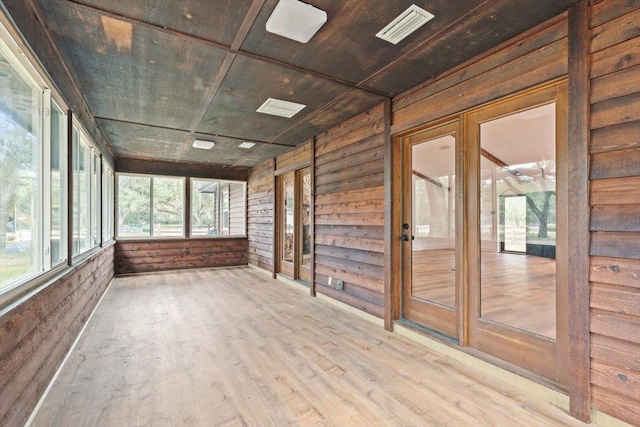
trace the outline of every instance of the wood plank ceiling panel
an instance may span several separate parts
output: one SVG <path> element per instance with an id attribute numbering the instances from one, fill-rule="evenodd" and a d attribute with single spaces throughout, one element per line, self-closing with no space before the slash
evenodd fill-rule
<path id="1" fill-rule="evenodd" d="M 400 61 L 392 63 L 365 81 L 365 86 L 395 94 L 405 91 L 487 51 L 532 27 L 565 11 L 575 0 L 542 0 L 536 1 L 494 0 L 473 11 L 469 8 L 466 16 L 440 33 L 434 32 L 428 42 L 408 54 Z M 399 80 L 398 75 L 404 76 Z"/>
<path id="2" fill-rule="evenodd" d="M 58 40 L 61 48 L 75 71 L 94 116 L 181 129 L 187 129 L 193 120 L 192 112 L 200 108 L 206 100 L 207 87 L 224 59 L 226 52 L 211 46 L 191 42 L 152 28 L 136 25 L 101 15 L 97 12 L 66 1 L 49 0 L 39 2 L 49 20 L 48 25 Z"/>
<path id="3" fill-rule="evenodd" d="M 170 161 L 175 160 L 178 153 L 183 144 L 191 135 L 187 132 L 129 123 L 102 119 L 98 119 L 99 126 L 103 129 L 105 136 L 109 139 L 111 147 L 116 157 L 130 157 Z"/>
<path id="4" fill-rule="evenodd" d="M 322 107 L 351 89 L 346 86 L 338 83 L 269 63 L 242 56 L 237 56 L 219 90 L 204 117 L 197 131 L 204 133 L 216 133 L 271 142 L 280 134 L 294 124 L 303 121 L 317 109 Z M 255 111 L 270 97 L 307 105 L 308 106 L 291 119 L 259 113 Z"/>
<path id="5" fill-rule="evenodd" d="M 242 47 L 246 51 L 273 58 L 325 74 L 335 76 L 353 83 L 361 82 L 377 71 L 417 46 L 426 39 L 484 1 L 478 0 L 457 1 L 443 0 L 397 0 L 385 1 L 351 0 L 347 2 L 340 2 L 325 0 L 311 0 L 305 1 L 327 12 L 328 21 L 306 45 L 266 32 L 265 24 L 279 0 L 268 0 Z M 435 14 L 436 18 L 398 44 L 394 45 L 374 36 L 413 3 Z"/>
<path id="6" fill-rule="evenodd" d="M 213 1 L 191 0 L 156 0 L 152 2 L 148 1 L 130 0 L 74 0 L 78 3 L 102 9 L 117 14 L 144 21 L 162 27 L 175 30 L 207 40 L 230 46 L 252 2 L 251 0 L 217 0 Z M 40 0 L 45 3 L 50 0 Z"/>

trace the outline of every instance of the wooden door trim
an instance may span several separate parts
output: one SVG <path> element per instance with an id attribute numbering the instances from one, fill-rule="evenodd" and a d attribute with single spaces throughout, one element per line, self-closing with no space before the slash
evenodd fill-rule
<path id="1" fill-rule="evenodd" d="M 310 235 L 311 239 L 310 244 L 311 253 L 310 254 L 310 295 L 315 298 L 316 294 L 315 269 L 315 162 L 316 142 L 317 138 L 314 136 L 310 144 L 310 170 L 311 174 L 310 195 Z"/>

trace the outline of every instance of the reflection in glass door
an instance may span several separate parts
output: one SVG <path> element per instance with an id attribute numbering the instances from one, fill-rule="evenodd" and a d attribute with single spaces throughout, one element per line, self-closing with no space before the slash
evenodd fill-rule
<path id="1" fill-rule="evenodd" d="M 403 307 L 404 317 L 419 323 L 440 333 L 452 337 L 458 337 L 457 316 L 457 283 L 458 279 L 456 229 L 456 135 L 458 126 L 456 122 L 404 138 L 405 165 L 412 165 L 404 168 L 403 267 Z"/>
<path id="2" fill-rule="evenodd" d="M 298 272 L 299 278 L 307 282 L 310 281 L 311 244 L 312 243 L 311 232 L 311 173 L 309 168 L 297 172 L 298 176 L 300 199 L 300 210 L 297 216 L 299 219 L 298 223 L 300 224 L 298 231 L 300 236 L 298 247 Z"/>
<path id="3" fill-rule="evenodd" d="M 294 223 L 295 211 L 295 174 L 293 172 L 280 176 L 280 202 L 281 208 L 279 250 L 280 254 L 279 271 L 284 274 L 293 277 L 294 275 L 294 266 L 295 238 L 294 233 L 295 227 Z"/>
<path id="4" fill-rule="evenodd" d="M 565 192 L 559 190 L 565 182 L 561 166 L 566 164 L 563 158 L 566 148 L 564 108 L 559 105 L 563 100 L 563 84 L 490 106 L 469 114 L 466 131 L 470 146 L 470 191 L 469 230 L 480 237 L 469 241 L 469 344 L 475 348 L 538 373 L 561 384 L 566 381 L 566 370 L 560 366 L 566 358 L 566 317 L 556 309 L 566 306 L 566 284 L 563 255 L 566 240 L 560 238 L 566 227 Z"/>

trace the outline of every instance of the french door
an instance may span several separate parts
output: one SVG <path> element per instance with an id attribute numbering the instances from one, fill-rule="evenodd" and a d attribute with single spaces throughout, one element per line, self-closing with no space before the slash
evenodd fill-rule
<path id="1" fill-rule="evenodd" d="M 526 369 L 560 385 L 568 382 L 567 251 L 567 112 L 566 83 L 556 83 L 459 115 L 458 120 L 418 131 L 403 138 L 403 286 L 402 307 L 403 317 L 451 338 L 459 343 Z"/>
<path id="2" fill-rule="evenodd" d="M 310 168 L 285 173 L 278 177 L 279 182 L 278 191 L 279 215 L 279 235 L 278 240 L 279 254 L 278 271 L 294 279 L 298 279 L 308 282 L 310 281 L 310 259 L 312 239 L 310 232 L 311 182 Z"/>

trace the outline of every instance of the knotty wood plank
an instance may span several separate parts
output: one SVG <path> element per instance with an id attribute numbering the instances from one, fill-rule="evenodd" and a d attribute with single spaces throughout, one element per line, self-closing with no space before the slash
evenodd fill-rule
<path id="1" fill-rule="evenodd" d="M 636 372 L 640 372 L 640 360 L 637 356 L 640 352 L 640 345 L 625 341 L 597 334 L 592 334 L 590 350 L 592 359 L 604 361 L 610 364 L 632 370 Z"/>
<path id="2" fill-rule="evenodd" d="M 636 37 L 595 53 L 591 55 L 590 68 L 590 78 L 595 78 L 631 67 L 635 66 L 640 64 L 640 37 Z"/>
<path id="3" fill-rule="evenodd" d="M 316 184 L 316 193 L 319 195 L 326 195 L 334 193 L 341 193 L 350 190 L 355 190 L 368 189 L 372 187 L 379 187 L 383 185 L 384 181 L 384 175 L 382 171 L 381 172 L 361 177 L 354 177 L 354 178 L 322 185 L 320 184 Z"/>
<path id="4" fill-rule="evenodd" d="M 595 4 L 591 7 L 590 26 L 595 27 L 617 18 L 636 9 L 640 8 L 640 4 L 635 0 L 606 0 Z"/>
<path id="5" fill-rule="evenodd" d="M 323 255 L 336 258 L 342 258 L 348 260 L 357 261 L 369 265 L 374 265 L 382 267 L 384 266 L 384 254 L 380 252 L 375 252 L 353 248 L 343 248 L 336 246 L 331 246 L 318 244 L 316 248 L 316 253 L 319 255 Z"/>
<path id="6" fill-rule="evenodd" d="M 615 258 L 592 256 L 590 259 L 590 279 L 595 282 L 607 283 L 612 284 L 640 288 L 640 260 L 620 258 Z"/>
<path id="7" fill-rule="evenodd" d="M 600 387 L 608 389 L 617 394 L 625 396 L 640 403 L 639 395 L 640 397 L 640 373 L 619 367 L 613 366 L 594 360 L 592 363 L 592 383 Z"/>
<path id="8" fill-rule="evenodd" d="M 637 190 L 640 186 L 640 176 L 635 177 L 615 178 L 591 181 L 590 203 L 592 206 L 599 205 L 615 205 L 640 204 L 640 194 Z"/>
<path id="9" fill-rule="evenodd" d="M 362 165 L 379 160 L 384 159 L 384 153 L 380 150 L 380 146 L 379 144 L 365 151 L 360 151 L 351 155 L 343 150 L 341 150 L 342 156 L 327 163 L 317 165 L 316 170 L 317 176 L 328 174 L 337 174 L 345 169 L 355 168 Z M 358 144 L 359 148 L 364 144 Z"/>
<path id="10" fill-rule="evenodd" d="M 590 179 L 619 178 L 636 176 L 640 176 L 640 148 L 629 149 L 610 152 L 593 154 L 591 158 Z"/>
<path id="11" fill-rule="evenodd" d="M 634 121 L 598 129 L 591 131 L 591 153 L 595 153 L 640 147 L 640 121 Z"/>
<path id="12" fill-rule="evenodd" d="M 615 313 L 624 314 L 640 318 L 640 286 L 636 287 L 622 287 L 617 285 L 613 285 L 597 283 L 592 283 L 591 290 L 591 307 Z"/>
<path id="13" fill-rule="evenodd" d="M 640 259 L 640 232 L 591 232 L 591 244 L 590 255 L 623 258 Z"/>
<path id="14" fill-rule="evenodd" d="M 367 126 L 373 123 L 378 122 L 383 118 L 383 105 L 381 104 L 373 108 L 366 112 L 352 118 L 344 122 L 338 126 L 327 131 L 317 136 L 316 143 L 316 148 L 321 145 L 329 141 L 337 139 L 356 130 Z"/>
<path id="15" fill-rule="evenodd" d="M 591 216 L 590 231 L 621 231 L 640 232 L 640 205 L 605 205 L 603 206 L 596 206 L 591 209 Z"/>
<path id="16" fill-rule="evenodd" d="M 608 414 L 632 425 L 640 418 L 640 404 L 637 400 L 631 399 L 613 392 L 607 389 L 596 386 L 592 386 L 593 408 L 600 411 Z"/>
<path id="17" fill-rule="evenodd" d="M 384 240 L 364 238 L 354 238 L 350 237 L 317 235 L 316 239 L 316 243 L 320 245 L 330 246 L 334 246 L 352 249 L 356 249 L 374 252 L 384 253 Z"/>
<path id="18" fill-rule="evenodd" d="M 591 108 L 590 125 L 590 129 L 597 129 L 603 127 L 640 120 L 640 92 L 636 92 L 629 95 L 612 99 L 594 104 Z"/>
<path id="19" fill-rule="evenodd" d="M 634 83 L 640 80 L 640 64 L 632 67 L 628 68 L 596 78 L 591 81 L 590 96 L 590 102 L 593 104 L 615 98 L 629 95 L 638 92 L 638 87 Z"/>
<path id="20" fill-rule="evenodd" d="M 384 195 L 384 186 L 378 186 L 361 189 L 351 190 L 345 190 L 339 193 L 336 193 L 321 195 L 316 196 L 316 205 L 342 203 L 347 203 L 354 200 L 366 201 L 383 199 Z"/>
<path id="21" fill-rule="evenodd" d="M 597 309 L 591 309 L 591 332 L 634 343 L 640 345 L 640 328 L 638 328 L 638 318 L 633 316 L 619 314 Z"/>
<path id="22" fill-rule="evenodd" d="M 640 8 L 637 9 L 592 29 L 590 35 L 590 54 L 612 46 L 618 43 L 631 39 L 640 35 Z"/>

